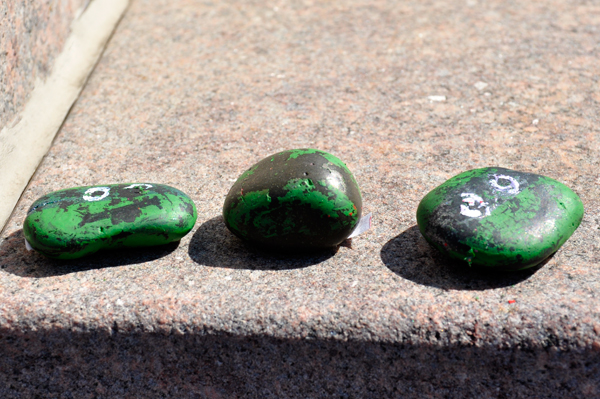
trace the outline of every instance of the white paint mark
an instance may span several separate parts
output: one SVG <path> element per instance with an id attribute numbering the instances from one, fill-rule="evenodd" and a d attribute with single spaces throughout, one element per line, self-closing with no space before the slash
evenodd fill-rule
<path id="1" fill-rule="evenodd" d="M 539 123 L 539 119 L 534 119 L 532 122 L 533 125 L 538 125 Z"/>
<path id="2" fill-rule="evenodd" d="M 461 204 L 461 214 L 466 216 L 471 217 L 477 218 L 482 216 L 482 212 L 478 210 L 472 209 L 471 210 L 468 206 Z"/>
<path id="3" fill-rule="evenodd" d="M 520 190 L 519 191 L 520 186 L 517 180 L 510 176 L 506 175 L 493 175 L 493 179 L 489 181 L 490 184 L 495 190 L 513 195 L 519 194 Z M 510 183 L 507 185 L 500 185 L 500 180 L 504 180 Z"/>
<path id="4" fill-rule="evenodd" d="M 484 201 L 481 197 L 476 194 L 472 193 L 462 193 L 461 196 L 464 199 L 461 201 L 467 203 L 460 205 L 462 215 L 475 218 L 480 218 L 488 216 L 491 214 L 491 211 L 488 203 Z M 483 211 L 479 209 L 484 207 Z"/>
<path id="5" fill-rule="evenodd" d="M 110 191 L 110 187 L 95 187 L 89 189 L 85 191 L 83 198 L 84 200 L 89 201 L 97 201 L 101 200 L 105 198 L 109 195 Z M 103 194 L 99 196 L 92 196 L 92 194 L 97 192 L 103 192 Z"/>
<path id="6" fill-rule="evenodd" d="M 131 185 L 124 188 L 125 189 L 129 189 L 137 187 L 144 186 L 146 190 L 147 189 L 151 188 L 153 186 L 149 184 L 139 183 L 134 183 L 136 184 L 131 184 Z"/>
<path id="7" fill-rule="evenodd" d="M 428 99 L 433 102 L 441 102 L 446 101 L 446 96 L 440 95 L 434 95 L 432 96 L 428 96 Z"/>
<path id="8" fill-rule="evenodd" d="M 28 251 L 32 251 L 33 249 L 27 239 L 25 239 L 25 242 L 26 248 Z"/>

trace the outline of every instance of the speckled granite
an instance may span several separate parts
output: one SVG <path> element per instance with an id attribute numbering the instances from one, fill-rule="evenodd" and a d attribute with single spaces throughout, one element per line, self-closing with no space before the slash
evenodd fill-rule
<path id="1" fill-rule="evenodd" d="M 431 1 L 410 2 L 372 1 L 268 3 L 253 2 L 137 1 L 131 7 L 0 239 L 0 351 L 0 392 L 4 398 L 51 393 L 50 397 L 338 397 L 527 398 L 600 397 L 600 177 L 600 138 L 598 81 L 600 10 L 593 2 Z M 511 274 L 481 274 L 441 258 L 420 236 L 415 221 L 416 206 L 424 194 L 461 170 L 492 165 L 547 175 L 568 185 L 581 196 L 586 210 L 582 224 L 567 243 L 539 269 Z M 317 147 L 344 159 L 361 186 L 365 213 L 374 212 L 374 228 L 353 240 L 351 247 L 304 257 L 274 256 L 246 246 L 228 232 L 220 215 L 224 197 L 240 172 L 270 153 L 296 147 Z M 21 224 L 30 203 L 47 192 L 71 186 L 148 180 L 178 187 L 196 201 L 199 216 L 196 228 L 178 244 L 150 251 L 122 252 L 69 262 L 52 261 L 25 250 Z"/>
<path id="2" fill-rule="evenodd" d="M 32 0 L 9 0 L 0 2 L 0 81 L 0 129 L 13 121 L 13 120 L 23 108 L 38 79 L 43 80 L 49 74 L 55 57 L 60 53 L 65 40 L 70 32 L 70 25 L 78 9 L 84 4 L 85 0 L 38 1 Z"/>

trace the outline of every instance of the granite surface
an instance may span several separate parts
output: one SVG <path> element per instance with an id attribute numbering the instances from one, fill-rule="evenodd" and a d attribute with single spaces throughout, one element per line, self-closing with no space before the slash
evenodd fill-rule
<path id="1" fill-rule="evenodd" d="M 0 128 L 16 123 L 14 119 L 22 109 L 35 85 L 37 80 L 44 80 L 49 74 L 55 58 L 60 52 L 66 39 L 70 32 L 70 25 L 78 9 L 84 4 L 85 0 L 38 1 L 33 0 L 10 0 L 0 2 L 0 81 Z"/>
<path id="2" fill-rule="evenodd" d="M 415 1 L 275 2 L 241 1 L 134 1 L 0 238 L 0 351 L 0 393 L 4 398 L 52 392 L 53 397 L 332 397 L 430 397 L 435 398 L 600 397 L 600 130 L 599 117 L 600 7 L 593 1 Z M 538 269 L 515 273 L 487 274 L 446 260 L 427 245 L 416 227 L 415 212 L 420 199 L 430 190 L 463 170 L 494 165 L 549 176 L 566 184 L 581 196 L 586 212 L 580 227 L 561 249 Z M 227 230 L 220 215 L 229 187 L 245 169 L 271 153 L 302 146 L 328 151 L 346 162 L 362 189 L 364 213 L 373 212 L 373 228 L 338 250 L 303 256 L 272 255 L 244 245 Z M 162 183 L 182 189 L 196 202 L 199 217 L 195 229 L 178 244 L 146 251 L 117 252 L 74 261 L 53 261 L 25 249 L 21 226 L 28 207 L 39 196 L 66 187 L 138 181 Z"/>

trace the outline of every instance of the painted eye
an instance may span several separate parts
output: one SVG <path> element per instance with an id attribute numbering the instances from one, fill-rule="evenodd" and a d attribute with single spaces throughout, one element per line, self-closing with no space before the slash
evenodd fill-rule
<path id="1" fill-rule="evenodd" d="M 484 216 L 489 216 L 491 212 L 488 206 L 489 204 L 482 199 L 479 195 L 472 193 L 461 193 L 462 200 L 465 204 L 460 204 L 460 213 L 465 216 L 477 218 Z M 485 208 L 481 210 L 477 208 Z"/>
<path id="2" fill-rule="evenodd" d="M 492 188 L 497 191 L 514 195 L 518 194 L 520 191 L 520 185 L 518 181 L 514 178 L 510 176 L 506 175 L 498 175 L 494 174 L 492 179 L 489 182 Z"/>
<path id="3" fill-rule="evenodd" d="M 83 199 L 90 202 L 99 201 L 105 198 L 109 195 L 110 191 L 110 187 L 94 187 L 85 191 L 84 196 L 83 194 Z"/>

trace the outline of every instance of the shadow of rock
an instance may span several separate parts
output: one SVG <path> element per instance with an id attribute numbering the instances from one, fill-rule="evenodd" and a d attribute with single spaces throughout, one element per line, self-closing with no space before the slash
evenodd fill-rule
<path id="1" fill-rule="evenodd" d="M 336 254 L 337 249 L 327 250 L 302 254 L 289 254 L 273 252 L 268 252 L 245 243 L 233 235 L 227 228 L 221 216 L 210 219 L 201 225 L 192 237 L 189 247 L 189 256 L 196 262 L 202 265 L 237 269 L 260 270 L 285 270 L 301 268 L 320 263 Z"/>
<path id="2" fill-rule="evenodd" d="M 80 259 L 66 260 L 51 259 L 44 256 L 35 251 L 28 251 L 25 246 L 23 231 L 22 229 L 13 233 L 4 240 L 0 246 L 0 271 L 7 272 L 22 277 L 40 278 L 56 276 L 93 269 L 138 264 L 154 260 L 165 256 L 174 251 L 179 246 L 179 241 L 158 247 L 113 250 L 100 252 Z"/>
<path id="3" fill-rule="evenodd" d="M 468 266 L 467 263 L 449 259 L 430 246 L 422 236 L 417 226 L 415 225 L 387 242 L 381 250 L 381 258 L 384 264 L 395 273 L 404 278 L 420 284 L 444 289 L 467 290 L 483 290 L 510 286 L 521 282 L 527 279 L 543 266 L 550 258 L 538 266 L 522 271 L 511 272 L 493 271 Z"/>

